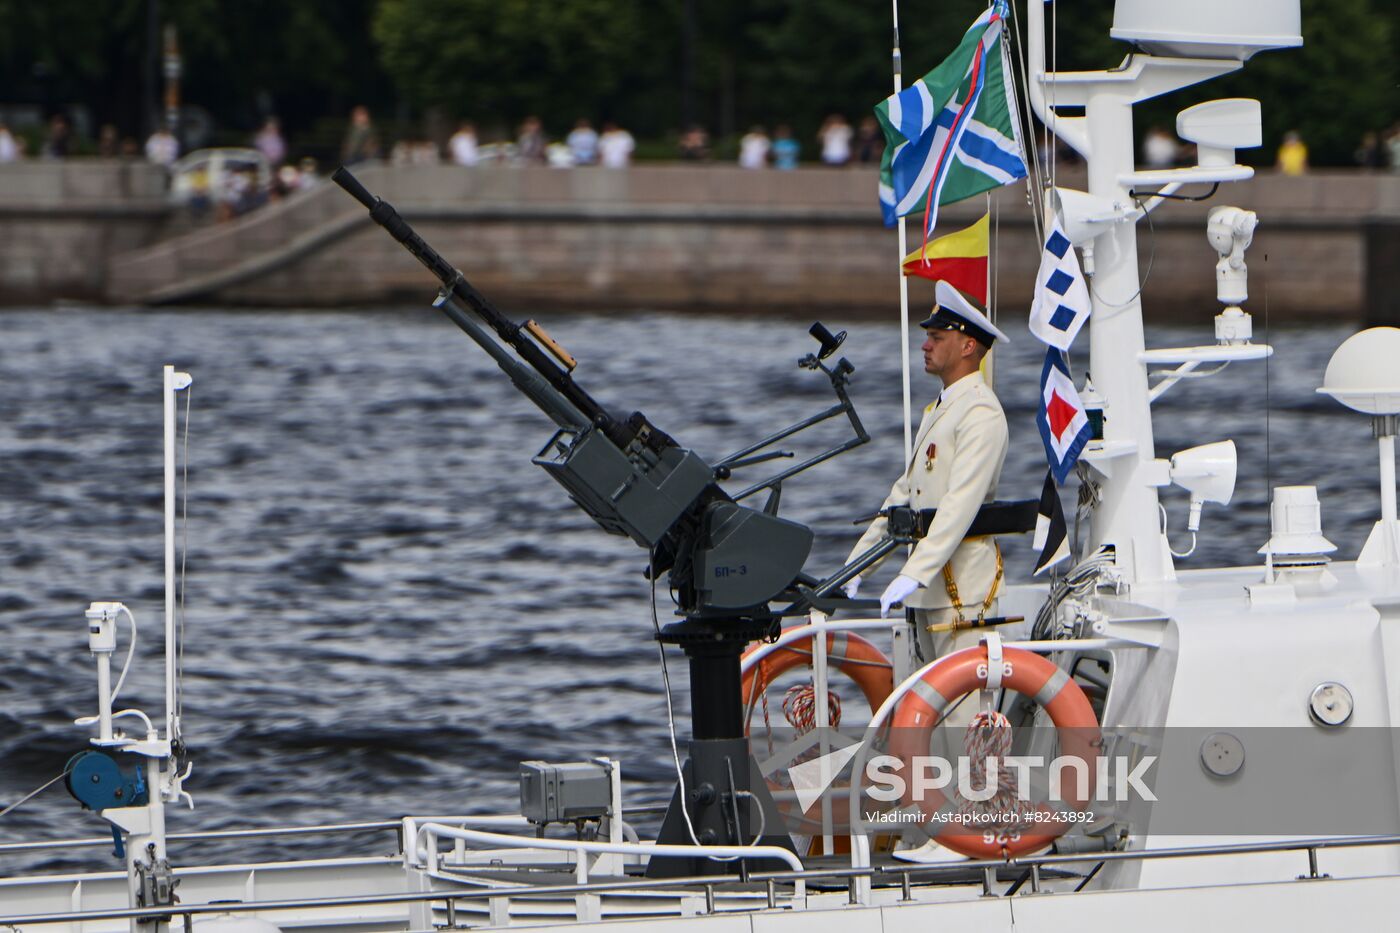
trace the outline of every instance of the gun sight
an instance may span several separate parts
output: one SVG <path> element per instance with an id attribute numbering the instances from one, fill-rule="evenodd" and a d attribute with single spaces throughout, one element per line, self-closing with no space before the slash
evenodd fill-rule
<path id="1" fill-rule="evenodd" d="M 821 348 L 817 355 L 818 359 L 824 360 L 835 352 L 842 345 L 848 334 L 844 330 L 834 335 L 821 322 L 815 322 L 809 329 L 810 334 L 820 342 Z"/>

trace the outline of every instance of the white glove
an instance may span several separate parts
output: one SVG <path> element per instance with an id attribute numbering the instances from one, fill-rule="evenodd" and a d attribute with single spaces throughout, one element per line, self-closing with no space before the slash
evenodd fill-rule
<path id="1" fill-rule="evenodd" d="M 901 574 L 890 583 L 880 598 L 881 606 L 881 618 L 888 617 L 891 607 L 897 604 L 902 604 L 904 600 L 920 588 L 920 584 L 911 577 Z"/>
<path id="2" fill-rule="evenodd" d="M 848 599 L 856 599 L 862 580 L 861 576 L 857 575 L 843 585 L 842 589 Z"/>

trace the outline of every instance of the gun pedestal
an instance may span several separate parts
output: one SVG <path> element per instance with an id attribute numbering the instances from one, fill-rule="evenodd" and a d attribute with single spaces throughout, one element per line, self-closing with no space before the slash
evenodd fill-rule
<path id="1" fill-rule="evenodd" d="M 753 758 L 745 735 L 741 677 L 741 656 L 748 643 L 770 635 L 779 624 L 776 615 L 754 618 L 690 619 L 665 626 L 659 638 L 662 643 L 680 646 L 689 659 L 692 711 L 692 738 L 688 745 L 689 756 L 682 766 L 685 784 L 674 792 L 657 840 L 658 844 L 771 845 L 794 850 L 791 838 Z M 717 861 L 705 858 L 650 860 L 646 876 L 654 878 L 785 870 L 787 866 L 776 860 Z M 754 836 L 761 827 L 764 834 L 755 844 Z"/>

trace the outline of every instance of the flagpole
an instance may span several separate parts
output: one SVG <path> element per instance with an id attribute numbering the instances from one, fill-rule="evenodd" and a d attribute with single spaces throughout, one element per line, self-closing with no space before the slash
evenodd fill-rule
<path id="1" fill-rule="evenodd" d="M 912 406 L 908 277 L 904 274 L 903 261 L 907 253 L 907 231 L 906 218 L 902 215 L 898 219 L 898 242 L 899 256 L 897 264 L 899 279 L 901 322 L 901 363 L 902 367 L 904 464 L 911 462 L 913 454 Z M 893 45 L 892 49 L 893 87 L 896 95 L 902 91 L 902 59 L 899 34 L 898 0 L 892 0 L 893 14 Z"/>
<path id="2" fill-rule="evenodd" d="M 988 236 L 988 255 L 986 285 L 986 309 L 988 318 L 995 325 L 997 311 L 993 286 L 994 282 L 993 267 L 995 260 L 994 252 L 996 244 L 994 237 Z M 989 385 L 995 390 L 995 347 L 991 347 L 985 357 L 985 373 L 984 377 Z M 992 209 L 992 193 L 989 189 L 985 196 L 985 214 L 990 217 Z"/>

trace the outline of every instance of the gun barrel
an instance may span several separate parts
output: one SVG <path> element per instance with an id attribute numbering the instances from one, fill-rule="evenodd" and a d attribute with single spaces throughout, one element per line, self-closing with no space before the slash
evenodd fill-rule
<path id="1" fill-rule="evenodd" d="M 344 166 L 339 166 L 331 176 L 333 181 L 368 209 L 372 220 L 381 226 L 441 282 L 445 291 L 459 304 L 472 312 L 542 378 L 543 382 L 524 378 L 506 364 L 509 357 L 492 351 L 500 349 L 483 342 L 484 332 L 466 326 L 470 319 L 444 301 L 438 305 L 446 315 L 493 356 L 527 395 L 559 424 L 577 422 L 569 415 L 570 409 L 582 416 L 582 421 L 599 427 L 620 447 L 625 448 L 632 438 L 629 429 L 573 381 L 568 371 L 563 368 L 544 350 L 527 336 L 522 327 L 505 316 L 466 280 L 462 273 L 435 251 L 389 203 L 375 196 Z M 537 390 L 545 383 L 563 400 L 541 397 Z"/>
<path id="2" fill-rule="evenodd" d="M 344 166 L 339 166 L 332 175 L 332 180 L 363 205 L 367 209 L 373 209 L 377 200 Z"/>

